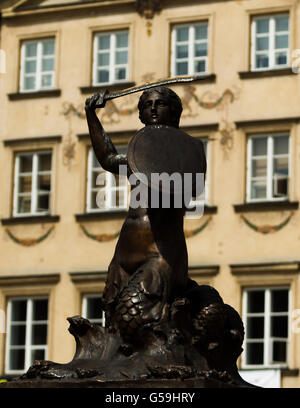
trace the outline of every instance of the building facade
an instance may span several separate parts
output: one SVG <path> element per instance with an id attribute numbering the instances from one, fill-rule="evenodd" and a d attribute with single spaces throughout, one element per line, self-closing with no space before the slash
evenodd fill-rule
<path id="1" fill-rule="evenodd" d="M 251 382 L 273 387 L 300 387 L 300 343 L 300 181 L 300 77 L 297 73 L 300 66 L 300 3 L 295 0 L 136 1 L 129 0 L 86 1 L 58 0 L 1 1 L 1 51 L 6 60 L 6 70 L 0 72 L 0 177 L 1 183 L 0 224 L 0 373 L 2 377 L 16 376 L 26 371 L 35 359 L 47 359 L 65 364 L 72 359 L 76 345 L 68 330 L 67 317 L 80 314 L 102 325 L 105 319 L 99 308 L 99 299 L 103 290 L 107 271 L 128 206 L 128 187 L 126 179 L 116 179 L 101 169 L 92 151 L 84 112 L 84 99 L 105 87 L 111 92 L 174 76 L 201 74 L 202 81 L 170 86 L 182 98 L 183 110 L 180 128 L 205 142 L 208 165 L 205 194 L 198 198 L 198 206 L 204 204 L 204 216 L 186 215 L 185 230 L 189 259 L 189 275 L 199 283 L 214 286 L 226 302 L 235 308 L 243 318 L 246 330 L 243 353 L 238 364 L 242 374 Z M 97 115 L 120 153 L 126 151 L 129 140 L 142 126 L 138 119 L 137 104 L 140 93 L 109 101 Z"/>

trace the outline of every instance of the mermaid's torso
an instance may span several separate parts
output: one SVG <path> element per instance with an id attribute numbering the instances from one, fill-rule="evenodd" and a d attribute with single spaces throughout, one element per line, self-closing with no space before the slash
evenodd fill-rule
<path id="1" fill-rule="evenodd" d="M 161 257 L 172 267 L 187 263 L 187 255 L 186 246 L 183 228 L 183 221 L 182 210 L 174 209 L 150 209 L 141 208 L 135 209 L 129 208 L 128 214 L 122 227 L 116 248 L 114 258 L 127 273 L 131 274 L 143 263 L 154 257 Z"/>

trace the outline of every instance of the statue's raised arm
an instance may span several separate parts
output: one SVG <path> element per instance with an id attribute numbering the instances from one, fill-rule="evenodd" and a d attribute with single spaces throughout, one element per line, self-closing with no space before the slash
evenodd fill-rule
<path id="1" fill-rule="evenodd" d="M 95 110 L 97 103 L 97 108 L 104 108 L 106 103 L 105 98 L 109 90 L 104 90 L 86 99 L 85 108 L 89 132 L 94 152 L 99 162 L 103 169 L 115 174 L 119 174 L 119 165 L 127 165 L 127 156 L 124 154 L 118 154 L 118 153 L 109 136 L 105 131 L 96 114 Z"/>

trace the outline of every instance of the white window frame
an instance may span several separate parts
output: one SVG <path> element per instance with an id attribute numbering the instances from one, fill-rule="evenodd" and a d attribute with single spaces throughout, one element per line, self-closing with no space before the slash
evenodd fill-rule
<path id="1" fill-rule="evenodd" d="M 94 324 L 99 324 L 103 327 L 105 327 L 105 313 L 102 309 L 102 317 L 100 317 L 96 319 L 92 319 L 87 316 L 87 309 L 88 299 L 97 297 L 102 298 L 101 294 L 97 293 L 89 293 L 91 294 L 87 294 L 83 295 L 82 304 L 82 316 L 85 318 L 89 319 L 90 322 Z"/>
<path id="2" fill-rule="evenodd" d="M 45 360 L 49 359 L 48 358 L 48 339 L 45 345 L 32 345 L 32 329 L 33 323 L 43 324 L 47 324 L 47 338 L 48 338 L 49 322 L 49 296 L 32 296 L 28 297 L 13 297 L 8 300 L 7 313 L 7 331 L 6 344 L 5 367 L 5 374 L 21 374 L 24 372 L 26 372 L 33 363 L 31 359 L 31 352 L 34 350 L 44 350 L 45 354 Z M 26 326 L 25 341 L 25 349 L 24 370 L 12 370 L 8 369 L 9 365 L 9 355 L 11 349 L 23 349 L 23 346 L 10 346 L 11 334 L 11 328 L 12 324 L 11 319 L 11 309 L 13 300 L 27 300 Z M 48 300 L 48 320 L 33 321 L 32 316 L 33 306 L 33 302 L 36 300 Z M 24 320 L 19 322 L 13 322 L 13 325 L 24 325 Z"/>
<path id="3" fill-rule="evenodd" d="M 243 312 L 242 314 L 245 327 L 244 352 L 243 351 L 241 361 L 242 369 L 277 368 L 286 367 L 288 366 L 290 349 L 290 332 L 291 324 L 290 320 L 291 304 L 291 290 L 289 286 L 271 286 L 267 287 L 248 287 L 243 289 Z M 282 363 L 271 363 L 272 349 L 271 343 L 275 340 L 283 341 L 283 338 L 271 337 L 271 316 L 287 316 L 288 318 L 288 336 L 286 339 L 287 348 L 286 357 L 286 362 Z M 250 314 L 253 317 L 265 317 L 264 334 L 264 338 L 262 339 L 251 339 L 251 341 L 247 340 L 247 318 Z M 264 344 L 264 364 L 246 364 L 247 342 L 263 342 Z M 247 313 L 247 294 L 252 291 L 260 291 L 260 290 L 265 292 L 265 300 L 264 313 Z M 271 312 L 271 290 L 288 290 L 288 312 Z"/>
<path id="4" fill-rule="evenodd" d="M 88 163 L 87 184 L 87 188 L 86 211 L 89 213 L 109 212 L 118 211 L 123 211 L 127 210 L 128 206 L 129 193 L 128 192 L 128 182 L 123 186 L 116 186 L 116 177 L 113 173 L 103 170 L 101 166 L 93 167 L 93 158 L 94 152 L 91 146 L 88 153 Z M 102 170 L 104 175 L 106 179 L 105 188 L 104 186 L 106 199 L 105 204 L 105 208 L 92 208 L 92 192 L 98 192 L 101 188 L 100 184 L 98 188 L 92 187 L 92 177 L 94 170 L 99 172 Z M 113 194 L 118 191 L 124 191 L 124 205 L 116 207 L 112 205 Z"/>
<path id="5" fill-rule="evenodd" d="M 285 68 L 289 66 L 290 62 L 290 30 L 281 32 L 279 33 L 288 35 L 289 47 L 285 49 L 279 49 L 283 52 L 287 52 L 287 64 L 279 64 L 279 65 L 275 63 L 275 55 L 277 51 L 275 47 L 275 38 L 276 34 L 275 27 L 275 18 L 280 17 L 289 16 L 289 13 L 281 13 L 283 14 L 269 15 L 261 15 L 253 18 L 251 24 L 251 71 L 263 71 L 277 69 Z M 256 38 L 260 36 L 264 36 L 267 34 L 256 34 L 256 22 L 260 19 L 264 19 L 266 18 L 270 18 L 269 41 L 269 50 L 260 51 L 256 51 Z M 263 54 L 268 54 L 269 60 L 269 67 L 256 67 L 256 55 L 260 53 Z M 289 23 L 291 19 L 289 18 Z"/>
<path id="6" fill-rule="evenodd" d="M 51 150 L 31 152 L 25 152 L 17 153 L 15 157 L 14 191 L 13 214 L 14 217 L 21 217 L 39 215 L 46 215 L 50 213 L 51 209 L 52 182 L 52 163 L 53 155 Z M 49 203 L 49 209 L 46 211 L 37 211 L 38 197 L 38 175 L 48 175 L 50 174 L 50 180 Z M 31 194 L 27 193 L 19 193 L 19 179 L 20 175 L 31 175 L 32 178 L 31 183 Z M 51 154 L 51 171 L 38 171 L 38 156 L 44 154 Z M 30 194 L 31 200 L 31 211 L 27 213 L 18 212 L 18 198 L 21 196 L 29 196 Z M 32 156 L 32 173 L 20 173 L 20 156 Z"/>
<path id="7" fill-rule="evenodd" d="M 22 42 L 21 49 L 21 58 L 20 81 L 20 92 L 25 93 L 35 92 L 43 90 L 47 90 L 54 89 L 55 83 L 55 37 L 50 37 L 46 38 L 34 40 L 27 40 Z M 42 71 L 42 58 L 43 60 L 42 48 L 43 42 L 51 40 L 49 39 L 53 39 L 54 43 L 54 54 L 47 55 L 48 58 L 52 57 L 54 60 L 54 66 L 53 71 Z M 36 64 L 37 64 L 35 76 L 36 80 L 35 81 L 35 89 L 25 89 L 25 60 L 30 59 L 36 59 Z M 37 43 L 37 57 L 29 57 L 25 58 L 25 46 L 30 43 Z M 47 86 L 42 86 L 42 74 L 51 75 L 52 78 L 51 85 Z M 34 76 L 33 74 L 28 76 Z"/>
<path id="8" fill-rule="evenodd" d="M 291 165 L 291 139 L 290 132 L 281 132 L 279 133 L 253 134 L 248 136 L 247 147 L 247 202 L 255 202 L 278 201 L 287 201 L 289 194 L 290 177 L 291 171 L 290 169 Z M 267 166 L 266 187 L 267 191 L 266 198 L 251 198 L 251 193 L 252 171 L 252 140 L 255 138 L 268 138 L 267 145 L 267 156 L 259 156 L 259 158 L 266 158 L 267 162 Z M 281 136 L 288 136 L 289 142 L 289 146 L 288 153 L 281 156 L 288 156 L 288 173 L 287 177 L 288 189 L 287 195 L 282 197 L 273 197 L 273 178 L 274 174 L 273 167 L 273 161 L 274 157 L 278 158 L 282 155 L 274 155 L 273 152 L 274 138 Z"/>
<path id="9" fill-rule="evenodd" d="M 183 59 L 188 61 L 188 71 L 186 75 L 195 75 L 193 74 L 202 75 L 207 75 L 208 71 L 209 33 L 209 21 L 203 21 L 198 23 L 182 24 L 177 24 L 172 27 L 171 42 L 172 40 L 171 65 L 171 75 L 174 76 L 180 75 L 176 71 L 176 63 L 178 60 L 176 57 L 176 29 L 179 28 L 189 27 L 189 34 L 188 41 L 184 44 L 181 45 L 188 45 L 188 57 Z M 207 43 L 207 56 L 203 57 L 194 57 L 194 43 Z M 195 26 L 207 25 L 207 40 L 195 40 Z M 196 60 L 205 61 L 205 65 L 206 69 L 202 72 L 196 72 L 194 68 Z"/>
<path id="10" fill-rule="evenodd" d="M 130 33 L 128 28 L 124 30 L 120 30 L 107 32 L 96 33 L 94 36 L 93 49 L 93 79 L 92 77 L 93 86 L 105 85 L 109 85 L 117 83 L 124 83 L 128 82 L 129 78 L 129 71 L 130 49 L 130 42 L 129 44 L 130 37 Z M 107 67 L 109 71 L 109 82 L 97 82 L 97 70 L 98 72 L 97 57 L 98 53 L 100 53 L 98 49 L 98 42 L 100 37 L 108 35 L 111 37 L 111 41 L 109 50 L 110 58 L 110 62 Z M 128 46 L 126 47 L 118 48 L 119 51 L 127 51 L 128 58 L 126 64 L 116 64 L 115 58 L 117 49 L 116 44 L 116 35 L 121 33 L 128 33 Z M 117 67 L 121 67 L 126 69 L 126 73 L 125 78 L 120 80 L 115 78 L 115 71 Z"/>

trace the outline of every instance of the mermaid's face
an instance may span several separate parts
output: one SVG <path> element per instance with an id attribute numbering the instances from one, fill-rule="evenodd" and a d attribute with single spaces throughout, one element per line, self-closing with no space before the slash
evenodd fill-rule
<path id="1" fill-rule="evenodd" d="M 140 119 L 142 123 L 146 125 L 150 125 L 159 124 L 172 126 L 171 114 L 171 110 L 169 100 L 166 96 L 154 91 L 148 95 L 143 104 L 140 114 Z"/>

